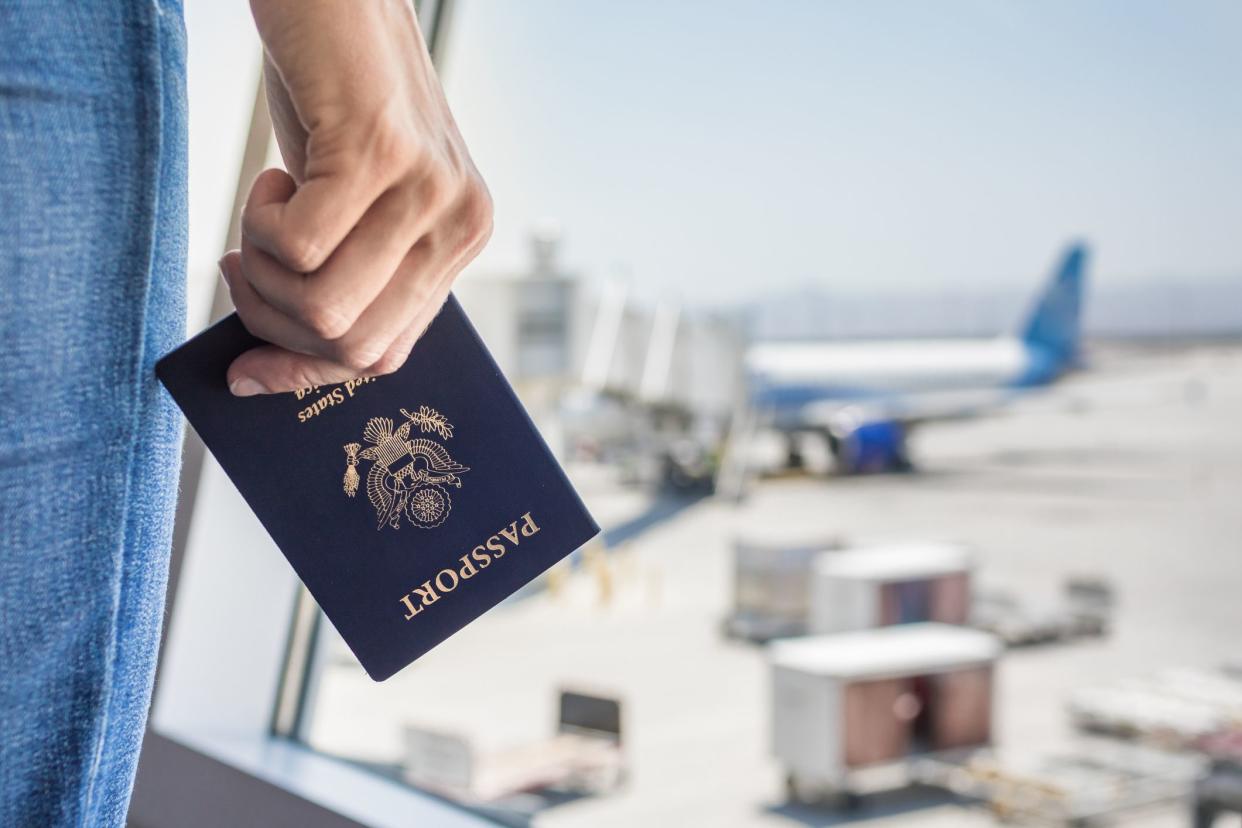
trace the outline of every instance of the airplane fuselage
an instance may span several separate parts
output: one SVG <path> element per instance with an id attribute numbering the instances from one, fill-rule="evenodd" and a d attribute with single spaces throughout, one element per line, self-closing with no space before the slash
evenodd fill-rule
<path id="1" fill-rule="evenodd" d="M 1006 337 L 982 340 L 956 339 L 856 342 L 763 343 L 753 346 L 747 357 L 747 370 L 758 381 L 760 397 L 775 405 L 793 405 L 826 399 L 864 399 L 886 396 L 988 388 L 1023 387 L 1045 383 L 1056 377 L 1055 359 L 1041 349 L 1015 338 Z"/>

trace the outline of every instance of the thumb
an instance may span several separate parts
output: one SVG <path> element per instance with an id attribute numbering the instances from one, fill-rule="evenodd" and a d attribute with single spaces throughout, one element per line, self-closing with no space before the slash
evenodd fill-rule
<path id="1" fill-rule="evenodd" d="M 324 359 L 286 350 L 273 345 L 265 345 L 250 350 L 235 359 L 228 369 L 227 378 L 229 389 L 236 396 L 252 396 L 258 394 L 285 392 L 312 386 L 334 384 L 355 378 L 359 372 Z"/>

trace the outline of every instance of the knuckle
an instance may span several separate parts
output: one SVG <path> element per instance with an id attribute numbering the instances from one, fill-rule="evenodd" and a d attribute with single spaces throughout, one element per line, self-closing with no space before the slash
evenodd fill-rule
<path id="1" fill-rule="evenodd" d="M 293 391 L 310 387 L 328 385 L 339 383 L 351 378 L 351 373 L 339 366 L 328 365 L 315 361 L 300 362 L 284 365 L 266 385 L 273 390 Z"/>
<path id="2" fill-rule="evenodd" d="M 423 210 L 438 211 L 444 207 L 451 199 L 453 184 L 449 172 L 441 167 L 436 167 L 424 173 L 419 186 L 419 201 L 422 206 Z"/>
<path id="3" fill-rule="evenodd" d="M 383 169 L 408 169 L 419 165 L 421 154 L 418 145 L 413 139 L 414 133 L 406 122 L 391 112 L 385 112 L 376 118 L 371 134 L 371 152 L 375 162 Z"/>
<path id="4" fill-rule="evenodd" d="M 300 319 L 313 334 L 325 340 L 335 340 L 340 338 L 349 331 L 352 326 L 352 321 L 345 312 L 333 304 L 316 301 L 309 301 L 301 308 Z"/>
<path id="5" fill-rule="evenodd" d="M 337 362 L 352 371 L 359 372 L 367 371 L 383 359 L 386 348 L 374 342 L 365 341 L 357 343 L 343 344 L 335 349 L 334 358 Z"/>
<path id="6" fill-rule="evenodd" d="M 319 372 L 310 369 L 302 365 L 298 365 L 282 378 L 283 383 L 287 386 L 287 390 L 292 390 L 325 384 L 333 380 L 324 376 Z"/>
<path id="7" fill-rule="evenodd" d="M 277 253 L 278 257 L 292 270 L 303 273 L 308 273 L 317 269 L 322 265 L 324 258 L 321 246 L 313 237 L 301 234 L 286 234 L 276 239 Z"/>
<path id="8" fill-rule="evenodd" d="M 408 351 L 400 350 L 395 350 L 385 354 L 371 366 L 371 373 L 375 375 L 384 375 L 393 373 L 403 366 L 408 357 Z"/>
<path id="9" fill-rule="evenodd" d="M 490 237 L 493 228 L 494 206 L 490 193 L 482 180 L 476 176 L 472 176 L 465 187 L 462 198 L 462 215 L 467 238 L 471 246 L 483 244 Z"/>

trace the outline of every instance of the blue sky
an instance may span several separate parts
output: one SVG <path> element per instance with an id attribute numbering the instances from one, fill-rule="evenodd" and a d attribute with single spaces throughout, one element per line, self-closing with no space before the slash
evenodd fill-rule
<path id="1" fill-rule="evenodd" d="M 1114 285 L 1160 278 L 1211 280 L 1242 276 L 1242 50 L 1242 3 L 1102 0 L 912 2 L 571 0 L 460 0 L 443 69 L 449 99 L 497 202 L 497 231 L 477 270 L 510 269 L 526 262 L 526 232 L 541 218 L 556 218 L 564 230 L 566 261 L 593 280 L 623 272 L 644 295 L 672 294 L 694 303 L 739 300 L 781 287 L 813 285 L 855 293 L 1033 285 L 1065 240 L 1082 235 L 1095 244 L 1097 280 Z"/>

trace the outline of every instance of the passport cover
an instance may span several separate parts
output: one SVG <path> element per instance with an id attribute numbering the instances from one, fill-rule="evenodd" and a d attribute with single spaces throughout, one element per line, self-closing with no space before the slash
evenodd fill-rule
<path id="1" fill-rule="evenodd" d="M 598 533 L 598 528 L 454 297 L 450 297 L 399 371 L 388 375 L 270 395 L 234 397 L 227 388 L 226 371 L 233 358 L 263 342 L 249 334 L 236 314 L 226 317 L 161 359 L 155 372 L 372 679 L 381 682 L 453 634 Z"/>

